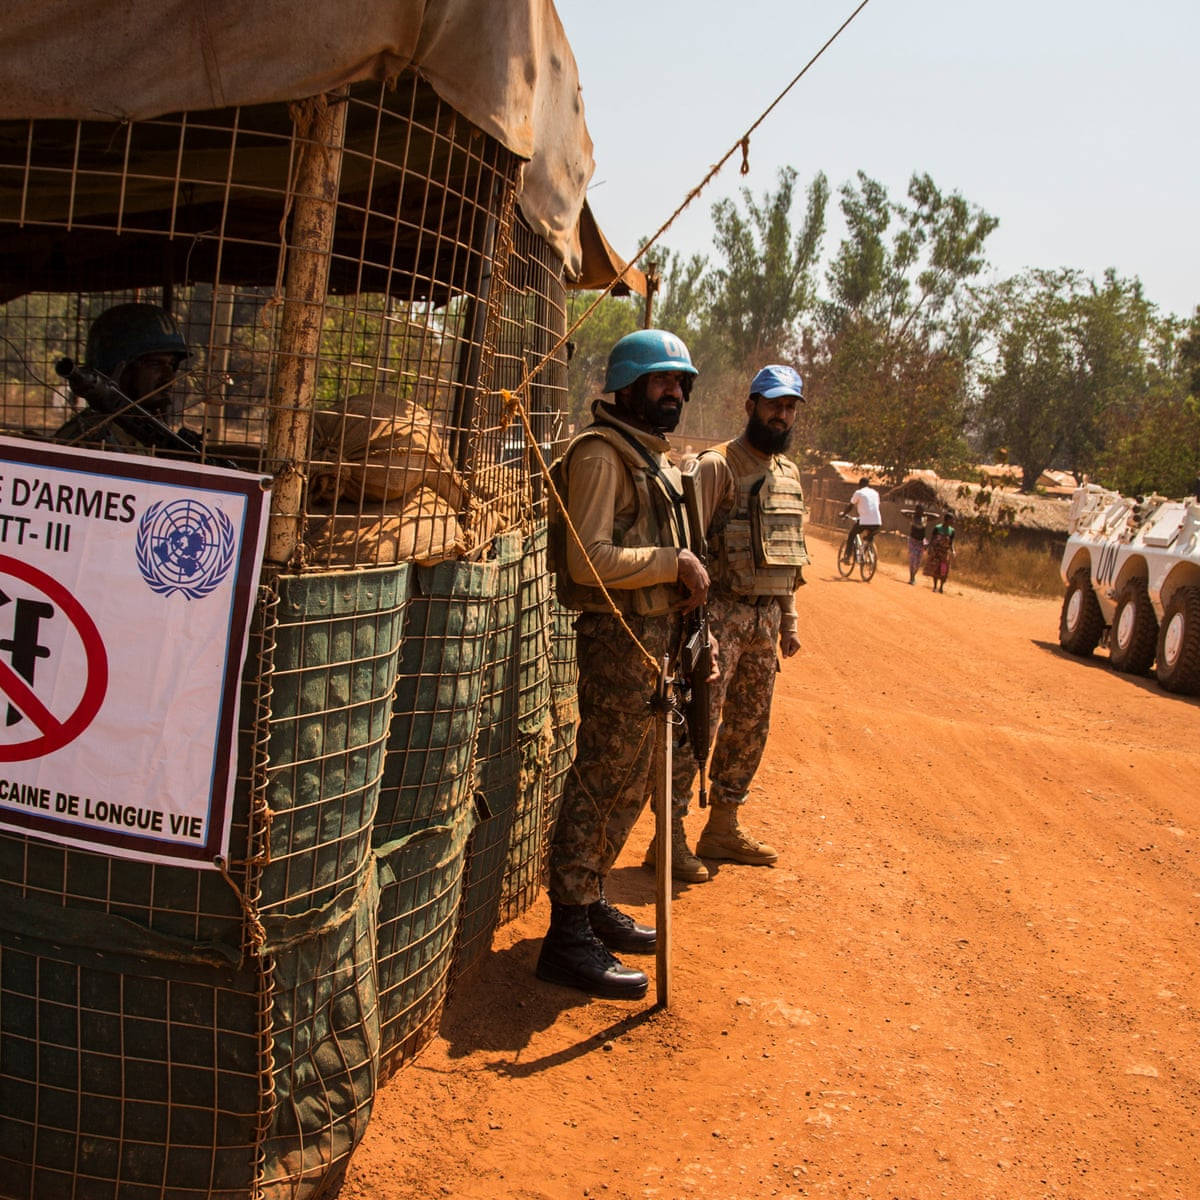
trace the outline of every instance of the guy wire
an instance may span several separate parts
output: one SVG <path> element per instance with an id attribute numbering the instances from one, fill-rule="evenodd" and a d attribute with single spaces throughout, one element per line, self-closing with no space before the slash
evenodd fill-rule
<path id="1" fill-rule="evenodd" d="M 600 590 L 625 630 L 651 667 L 657 668 L 657 661 L 634 636 L 621 615 L 610 593 L 601 580 L 573 524 L 552 479 L 540 445 L 533 431 L 523 398 L 531 381 L 563 347 L 571 336 L 609 295 L 619 281 L 619 275 L 611 280 L 538 362 L 526 369 L 516 389 L 502 391 L 508 411 L 518 415 L 524 428 L 526 444 L 532 448 L 551 499 L 562 514 L 568 534 L 583 556 Z M 720 171 L 732 156 L 740 150 L 746 156 L 750 137 L 862 11 L 870 0 L 861 0 L 858 5 L 729 149 L 709 170 L 702 180 L 688 192 L 677 208 L 626 264 L 626 268 L 634 266 L 663 235 Z"/>

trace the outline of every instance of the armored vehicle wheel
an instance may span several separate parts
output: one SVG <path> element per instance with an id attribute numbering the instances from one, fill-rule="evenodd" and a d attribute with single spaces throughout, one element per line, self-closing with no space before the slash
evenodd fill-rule
<path id="1" fill-rule="evenodd" d="M 1059 637 L 1061 647 L 1072 654 L 1082 657 L 1090 656 L 1099 642 L 1104 626 L 1103 616 L 1092 589 L 1089 570 L 1083 567 L 1075 571 L 1070 578 L 1061 611 Z"/>
<path id="2" fill-rule="evenodd" d="M 1141 579 L 1132 579 L 1125 584 L 1118 597 L 1110 635 L 1110 662 L 1115 669 L 1124 673 L 1142 675 L 1148 674 L 1155 657 L 1158 629 L 1145 581 Z"/>
<path id="3" fill-rule="evenodd" d="M 1200 587 L 1185 587 L 1177 590 L 1166 607 L 1158 638 L 1156 676 L 1161 686 L 1169 691 L 1186 694 L 1200 694 Z"/>

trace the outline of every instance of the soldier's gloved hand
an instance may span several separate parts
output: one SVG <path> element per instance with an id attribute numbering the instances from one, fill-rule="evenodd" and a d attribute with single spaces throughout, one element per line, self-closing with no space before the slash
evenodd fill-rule
<path id="1" fill-rule="evenodd" d="M 780 647 L 782 655 L 786 658 L 792 657 L 801 647 L 801 643 L 796 633 L 791 631 L 787 631 L 780 634 Z"/>
<path id="2" fill-rule="evenodd" d="M 706 601 L 710 582 L 708 572 L 698 557 L 691 550 L 681 549 L 677 561 L 677 581 L 687 590 L 688 596 L 680 611 L 687 612 L 703 605 Z"/>

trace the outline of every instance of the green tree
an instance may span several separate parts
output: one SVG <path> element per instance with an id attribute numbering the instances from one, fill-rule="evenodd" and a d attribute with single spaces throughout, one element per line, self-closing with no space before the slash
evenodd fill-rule
<path id="1" fill-rule="evenodd" d="M 652 325 L 674 332 L 684 340 L 700 373 L 707 381 L 721 359 L 721 349 L 712 342 L 708 312 L 707 259 L 698 255 L 685 258 L 665 246 L 653 247 L 647 254 L 644 266 L 654 261 L 659 281 L 651 309 Z M 605 299 L 570 339 L 573 346 L 568 372 L 570 419 L 578 426 L 588 420 L 591 404 L 601 391 L 609 349 L 620 337 L 643 326 L 645 310 L 641 296 L 609 297 Z M 568 302 L 568 320 L 571 324 L 588 309 L 596 297 L 596 292 L 573 292 Z M 692 430 L 697 432 L 696 407 L 691 407 Z"/>
<path id="2" fill-rule="evenodd" d="M 1096 463 L 1096 479 L 1128 495 L 1156 493 L 1177 496 L 1191 493 L 1200 467 L 1200 396 L 1197 388 L 1196 335 L 1199 313 L 1187 327 L 1173 317 L 1159 322 L 1149 343 L 1145 388 L 1117 398 L 1107 409 L 1102 420 L 1103 446 Z"/>
<path id="3" fill-rule="evenodd" d="M 754 369 L 773 359 L 786 358 L 796 350 L 798 320 L 812 308 L 815 300 L 815 275 L 824 231 L 829 189 L 826 177 L 818 172 L 808 187 L 802 225 L 793 233 L 792 218 L 797 172 L 788 166 L 779 172 L 777 189 L 756 201 L 748 189 L 741 189 L 742 208 L 729 199 L 713 205 L 714 244 L 718 261 L 707 282 L 711 292 L 708 317 L 715 337 L 719 338 L 729 364 L 739 369 Z"/>
<path id="4" fill-rule="evenodd" d="M 826 453 L 879 464 L 897 481 L 910 468 L 959 466 L 965 455 L 964 426 L 973 362 L 985 324 L 985 304 L 973 282 L 986 266 L 982 248 L 998 221 L 957 193 L 943 194 L 928 175 L 913 175 L 908 188 L 908 203 L 892 202 L 882 184 L 859 172 L 856 183 L 841 187 L 841 208 L 847 231 L 828 269 L 829 297 L 818 306 L 819 326 L 806 345 L 805 361 L 812 380 L 807 435 Z"/>
<path id="5" fill-rule="evenodd" d="M 1186 372 L 1186 382 L 1188 390 L 1193 397 L 1200 397 L 1200 307 L 1198 305 L 1185 330 L 1179 346 L 1180 364 Z"/>
<path id="6" fill-rule="evenodd" d="M 1146 393 L 1151 365 L 1150 345 L 1156 326 L 1155 308 L 1145 299 L 1139 279 L 1123 279 L 1110 270 L 1098 284 L 1075 270 L 1032 270 L 999 286 L 1004 314 L 995 363 L 985 377 L 978 413 L 979 426 L 987 447 L 1006 446 L 1010 460 L 1022 466 L 1024 491 L 1032 491 L 1041 472 L 1052 466 L 1080 474 L 1093 469 L 1103 448 L 1106 415 L 1116 405 L 1130 405 Z"/>
<path id="7" fill-rule="evenodd" d="M 642 326 L 642 303 L 640 297 L 617 297 L 607 296 L 572 335 L 569 342 L 568 383 L 568 421 L 578 429 L 589 422 L 592 402 L 600 395 L 609 351 L 617 339 Z M 597 293 L 589 291 L 569 292 L 567 322 L 570 327 L 595 301 Z"/>

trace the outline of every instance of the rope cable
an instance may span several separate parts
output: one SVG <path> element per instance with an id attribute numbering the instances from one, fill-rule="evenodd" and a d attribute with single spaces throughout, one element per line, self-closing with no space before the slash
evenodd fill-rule
<path id="1" fill-rule="evenodd" d="M 598 293 L 594 300 L 535 364 L 526 367 L 522 378 L 515 389 L 502 391 L 507 415 L 517 414 L 524 428 L 526 443 L 532 450 L 552 501 L 562 514 L 567 533 L 582 555 L 599 589 L 624 630 L 638 648 L 649 665 L 657 669 L 659 663 L 633 634 L 599 575 L 570 518 L 562 497 L 555 486 L 538 440 L 534 433 L 524 399 L 530 383 L 567 343 L 573 333 L 581 327 L 621 280 L 617 275 Z M 684 199 L 662 225 L 636 252 L 625 269 L 636 264 L 701 193 L 735 153 L 743 154 L 743 175 L 748 169 L 749 140 L 751 136 L 870 2 L 861 0 L 857 6 L 746 130 L 710 169 L 701 181 L 687 193 Z"/>

